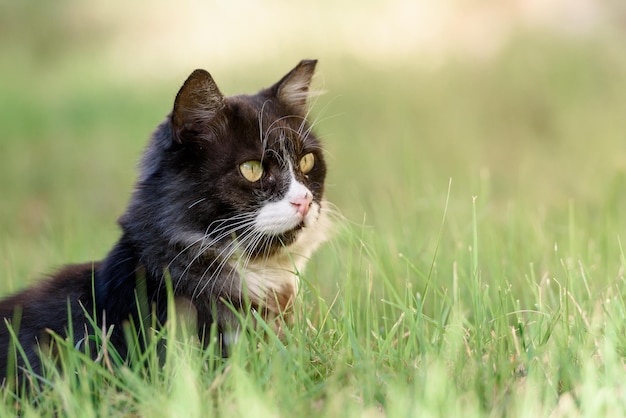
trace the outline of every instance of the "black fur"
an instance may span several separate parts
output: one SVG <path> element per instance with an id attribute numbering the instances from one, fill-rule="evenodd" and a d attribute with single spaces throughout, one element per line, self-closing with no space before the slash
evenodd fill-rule
<path id="1" fill-rule="evenodd" d="M 265 203 L 275 201 L 285 195 L 287 184 L 285 156 L 297 162 L 305 153 L 313 153 L 316 166 L 306 175 L 296 171 L 298 180 L 312 192 L 314 201 L 321 206 L 326 168 L 319 143 L 306 124 L 306 97 L 316 61 L 303 61 L 273 87 L 250 96 L 223 97 L 207 71 L 196 70 L 187 80 L 177 95 L 173 111 L 155 132 L 144 154 L 138 181 L 127 209 L 119 221 L 123 234 L 104 261 L 66 267 L 49 279 L 0 302 L 0 316 L 15 327 L 27 357 L 35 372 L 40 372 L 37 346 L 47 344 L 49 329 L 62 336 L 67 334 L 69 305 L 76 342 L 82 341 L 85 334 L 95 332 L 84 314 L 93 315 L 98 326 L 113 327 L 112 342 L 123 354 L 126 347 L 121 325 L 130 318 L 137 324 L 137 293 L 144 293 L 162 325 L 167 317 L 165 277 L 171 277 L 175 295 L 191 300 L 196 310 L 200 335 L 204 335 L 214 322 L 222 333 L 235 324 L 232 312 L 221 300 L 225 300 L 237 308 L 245 306 L 240 274 L 219 258 L 248 230 L 237 226 L 237 216 L 256 211 Z M 253 246 L 240 250 L 250 259 L 275 256 L 295 241 L 304 226 L 299 226 L 279 234 L 260 236 Z M 261 160 L 266 171 L 260 181 L 252 183 L 241 176 L 239 165 L 248 160 Z M 5 324 L 0 324 L 0 376 L 6 375 L 11 337 Z M 196 237 L 204 235 L 219 238 L 206 247 Z M 292 295 L 274 295 L 287 301 Z M 23 366 L 24 359 L 18 358 L 18 365 Z M 219 235 L 228 228 L 231 233 Z"/>

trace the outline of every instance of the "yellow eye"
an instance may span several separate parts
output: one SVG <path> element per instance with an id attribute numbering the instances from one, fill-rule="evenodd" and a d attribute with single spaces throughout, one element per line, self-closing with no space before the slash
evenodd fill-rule
<path id="1" fill-rule="evenodd" d="M 302 173 L 306 174 L 311 171 L 314 165 L 315 159 L 313 153 L 308 153 L 302 157 L 299 164 L 301 169 Z"/>
<path id="2" fill-rule="evenodd" d="M 243 163 L 239 166 L 240 171 L 247 180 L 251 182 L 255 182 L 259 180 L 262 176 L 264 172 L 263 166 L 260 161 L 254 160 L 250 160 L 252 161 L 247 161 Z"/>

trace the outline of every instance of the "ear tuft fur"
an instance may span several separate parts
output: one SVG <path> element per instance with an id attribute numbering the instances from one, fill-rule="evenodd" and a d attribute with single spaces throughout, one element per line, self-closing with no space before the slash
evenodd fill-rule
<path id="1" fill-rule="evenodd" d="M 309 90 L 317 62 L 317 60 L 302 60 L 299 64 L 279 81 L 272 89 L 277 99 L 295 111 L 300 115 L 305 115 L 307 111 L 307 103 L 309 96 Z"/>
<path id="2" fill-rule="evenodd" d="M 179 91 L 176 97 L 172 114 L 171 119 L 174 137 L 175 141 L 182 143 L 187 134 L 199 132 L 202 126 L 211 121 L 221 111 L 224 106 L 224 97 L 217 86 L 210 74 L 206 70 L 197 69 L 189 76 Z"/>

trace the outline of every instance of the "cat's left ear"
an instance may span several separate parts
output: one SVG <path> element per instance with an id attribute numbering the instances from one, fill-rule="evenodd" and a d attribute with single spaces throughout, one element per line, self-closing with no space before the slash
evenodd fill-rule
<path id="1" fill-rule="evenodd" d="M 307 102 L 309 95 L 309 89 L 317 62 L 317 60 L 303 60 L 292 70 L 270 89 L 274 96 L 281 102 L 302 116 L 306 115 L 307 111 Z"/>
<path id="2" fill-rule="evenodd" d="M 195 135 L 202 131 L 208 123 L 212 121 L 224 107 L 224 97 L 211 76 L 206 70 L 195 70 L 188 78 L 179 91 L 176 97 L 171 118 L 172 127 L 175 141 L 182 143 L 186 137 Z"/>

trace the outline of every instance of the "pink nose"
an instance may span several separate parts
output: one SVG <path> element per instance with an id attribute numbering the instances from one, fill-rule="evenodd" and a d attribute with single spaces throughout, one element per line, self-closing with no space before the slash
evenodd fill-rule
<path id="1" fill-rule="evenodd" d="M 292 199 L 290 202 L 295 208 L 298 213 L 303 217 L 306 216 L 312 203 L 312 196 L 309 192 L 306 195 Z"/>

